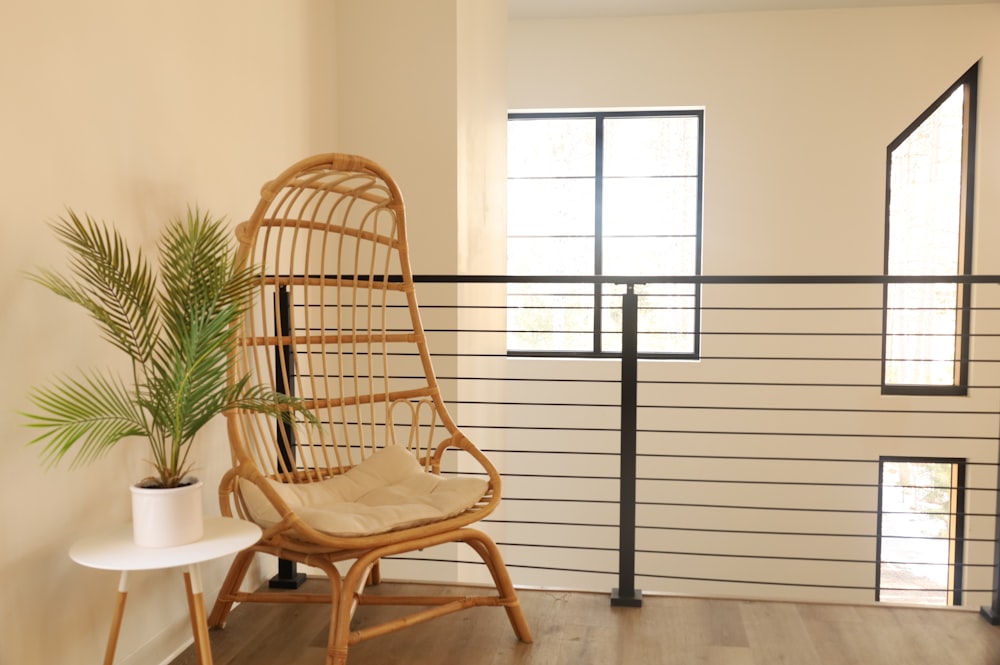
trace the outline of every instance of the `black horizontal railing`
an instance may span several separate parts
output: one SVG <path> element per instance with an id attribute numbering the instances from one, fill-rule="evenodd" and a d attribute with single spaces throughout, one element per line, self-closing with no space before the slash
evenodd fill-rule
<path id="1" fill-rule="evenodd" d="M 616 284 L 623 285 L 660 284 L 728 285 L 778 285 L 855 284 L 1000 284 L 1000 275 L 726 275 L 627 276 L 623 275 L 481 275 L 418 274 L 413 276 L 415 283 L 472 284 L 505 284 L 524 283 L 547 284 Z M 402 281 L 397 275 L 389 281 Z"/>
<path id="2" fill-rule="evenodd" d="M 992 622 L 1000 613 L 998 450 L 1000 443 L 1000 298 L 997 275 L 936 276 L 782 275 L 716 276 L 417 275 L 414 279 L 440 381 L 463 429 L 496 461 L 505 479 L 504 504 L 488 522 L 519 584 L 595 588 L 608 584 L 614 604 L 641 605 L 642 591 L 839 601 L 886 600 L 895 590 L 882 571 L 895 566 L 914 578 L 922 568 L 940 568 L 939 560 L 894 562 L 882 545 L 887 542 L 949 552 L 944 575 L 941 590 L 964 606 L 980 606 Z M 971 296 L 961 304 L 970 311 L 967 390 L 964 395 L 886 395 L 882 390 L 883 289 L 889 284 L 968 284 Z M 621 284 L 621 350 L 601 358 L 516 358 L 507 351 L 507 304 L 497 284 Z M 964 504 L 952 514 L 949 533 L 902 536 L 884 532 L 881 521 L 895 514 L 891 502 L 882 503 L 884 459 L 962 459 Z M 701 347 L 697 359 L 644 359 L 637 346 L 637 285 L 692 284 L 701 290 L 699 305 Z M 956 491 L 951 480 L 928 491 Z M 918 490 L 903 484 L 898 491 L 906 498 Z M 898 591 L 912 583 L 903 574 Z"/>

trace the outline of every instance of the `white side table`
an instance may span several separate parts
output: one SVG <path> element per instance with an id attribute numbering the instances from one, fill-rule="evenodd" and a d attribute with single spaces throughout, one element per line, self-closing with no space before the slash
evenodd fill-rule
<path id="1" fill-rule="evenodd" d="M 154 548 L 138 547 L 133 541 L 131 524 L 124 524 L 117 528 L 83 538 L 70 546 L 69 555 L 75 562 L 91 568 L 121 571 L 116 605 L 105 655 L 104 665 L 112 665 L 127 596 L 128 571 L 185 567 L 184 578 L 195 645 L 201 665 L 211 665 L 212 658 L 207 629 L 207 623 L 199 563 L 240 551 L 256 543 L 261 535 L 261 529 L 253 523 L 234 518 L 216 517 L 206 519 L 203 539 L 196 542 L 178 547 Z"/>

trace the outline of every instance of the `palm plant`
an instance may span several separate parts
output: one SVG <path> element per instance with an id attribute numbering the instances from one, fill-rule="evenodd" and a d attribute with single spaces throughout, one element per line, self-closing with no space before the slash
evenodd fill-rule
<path id="1" fill-rule="evenodd" d="M 224 220 L 189 210 L 186 219 L 172 220 L 159 239 L 159 273 L 158 277 L 140 252 L 132 253 L 119 232 L 86 216 L 83 220 L 71 211 L 51 226 L 70 253 L 71 278 L 44 269 L 27 277 L 87 310 L 100 328 L 105 339 L 130 357 L 132 374 L 130 383 L 108 371 L 84 370 L 78 378 L 62 377 L 50 385 L 31 390 L 29 398 L 38 411 L 27 415 L 29 426 L 43 430 L 31 443 L 45 442 L 41 457 L 53 465 L 74 450 L 72 467 L 95 460 L 124 438 L 142 437 L 149 443 L 155 475 L 139 483 L 145 486 L 178 487 L 191 471 L 190 446 L 197 432 L 214 417 L 230 409 L 240 408 L 269 413 L 289 422 L 296 411 L 312 419 L 298 399 L 251 384 L 246 376 L 231 381 L 229 375 L 236 346 L 234 327 L 250 303 L 254 281 L 254 268 L 236 265 Z"/>

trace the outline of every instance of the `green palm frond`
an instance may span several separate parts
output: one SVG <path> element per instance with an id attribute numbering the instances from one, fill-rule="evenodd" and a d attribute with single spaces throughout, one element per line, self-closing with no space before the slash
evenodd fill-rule
<path id="1" fill-rule="evenodd" d="M 175 487 L 189 470 L 188 453 L 195 434 L 214 417 L 233 408 L 248 408 L 290 422 L 296 413 L 314 424 L 317 420 L 297 398 L 273 393 L 244 379 L 230 383 L 229 374 L 236 347 L 236 327 L 251 301 L 255 280 L 254 269 L 237 267 L 230 236 L 223 221 L 195 210 L 167 225 L 158 244 L 160 272 L 157 279 L 139 252 L 133 255 L 117 231 L 72 213 L 53 227 L 70 252 L 71 279 L 43 269 L 29 278 L 88 310 L 110 342 L 128 354 L 133 364 L 133 385 L 98 373 L 85 373 L 81 380 L 66 379 L 31 393 L 30 399 L 39 412 L 26 415 L 30 426 L 43 430 L 31 443 L 45 443 L 41 455 L 52 465 L 73 451 L 73 466 L 94 460 L 123 438 L 142 435 L 148 442 L 160 485 Z"/>
<path id="2" fill-rule="evenodd" d="M 70 268 L 76 282 L 45 269 L 28 277 L 59 295 L 85 308 L 98 323 L 105 338 L 135 361 L 141 363 L 148 359 L 156 338 L 158 324 L 154 299 L 155 279 L 140 251 L 134 258 L 119 233 L 100 225 L 88 216 L 83 220 L 70 210 L 67 218 L 61 218 L 51 227 L 70 250 Z"/>
<path id="3" fill-rule="evenodd" d="M 210 316 L 192 312 L 188 324 L 180 330 L 174 330 L 177 336 L 164 337 L 150 364 L 149 381 L 149 393 L 152 401 L 149 408 L 156 422 L 178 440 L 187 440 L 216 415 L 224 410 L 227 398 L 227 376 L 235 341 L 232 327 L 238 317 L 233 314 L 237 308 L 232 307 Z"/>
<path id="4" fill-rule="evenodd" d="M 71 468 L 90 462 L 106 453 L 115 444 L 126 437 L 148 435 L 142 412 L 134 404 L 131 392 L 119 379 L 90 372 L 80 379 L 64 378 L 47 387 L 38 388 L 30 392 L 29 399 L 40 410 L 40 414 L 27 414 L 29 426 L 43 430 L 31 443 L 46 441 L 42 454 L 49 464 L 55 464 L 73 449 L 75 453 Z"/>
<path id="5" fill-rule="evenodd" d="M 318 425 L 320 421 L 314 412 L 306 407 L 305 403 L 300 397 L 272 391 L 264 386 L 249 383 L 250 376 L 246 376 L 231 386 L 228 409 L 240 409 L 272 415 L 282 421 L 290 424 L 294 423 L 296 416 L 313 425 Z"/>
<path id="6" fill-rule="evenodd" d="M 221 220 L 213 221 L 203 218 L 196 212 L 189 214 L 186 225 L 175 225 L 167 229 L 160 243 L 161 263 L 161 299 L 163 317 L 179 323 L 187 321 L 189 314 L 196 313 L 204 316 L 231 315 L 234 320 L 248 303 L 253 285 L 251 270 L 239 270 L 235 264 L 235 257 L 225 236 L 221 232 Z M 239 309 L 231 314 L 226 311 L 233 305 Z"/>

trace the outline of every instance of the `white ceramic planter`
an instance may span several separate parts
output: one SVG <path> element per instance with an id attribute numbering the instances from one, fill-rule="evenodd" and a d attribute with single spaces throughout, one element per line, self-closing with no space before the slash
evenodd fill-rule
<path id="1" fill-rule="evenodd" d="M 143 547 L 171 547 L 192 543 L 202 539 L 204 532 L 204 518 L 202 496 L 203 484 L 200 480 L 193 484 L 170 489 L 131 487 L 132 501 L 133 535 L 136 545 Z"/>

